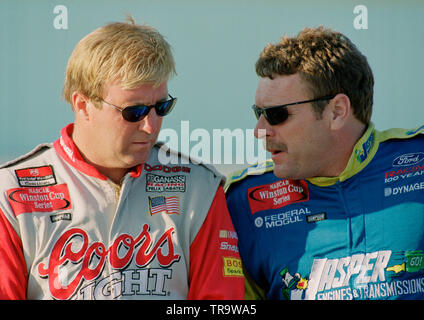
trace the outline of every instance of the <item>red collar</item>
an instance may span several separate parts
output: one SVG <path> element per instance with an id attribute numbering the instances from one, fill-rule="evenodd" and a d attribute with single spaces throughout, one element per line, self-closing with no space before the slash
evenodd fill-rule
<path id="1" fill-rule="evenodd" d="M 71 137 L 74 128 L 74 124 L 72 122 L 62 129 L 60 138 L 54 142 L 54 147 L 57 153 L 67 162 L 72 166 L 81 172 L 93 177 L 98 178 L 103 180 L 107 180 L 107 177 L 101 173 L 93 166 L 84 161 L 77 147 Z M 141 164 L 131 169 L 130 174 L 133 178 L 138 178 L 141 174 L 143 165 Z"/>

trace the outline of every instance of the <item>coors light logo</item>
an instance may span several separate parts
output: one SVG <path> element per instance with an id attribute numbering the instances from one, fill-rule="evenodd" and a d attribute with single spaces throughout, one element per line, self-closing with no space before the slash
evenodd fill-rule
<path id="1" fill-rule="evenodd" d="M 179 261 L 180 256 L 174 252 L 174 246 L 172 240 L 173 228 L 167 229 L 155 245 L 149 233 L 149 224 L 144 224 L 141 233 L 135 238 L 127 234 L 119 235 L 108 249 L 102 242 L 94 242 L 90 244 L 87 233 L 79 228 L 73 228 L 65 232 L 58 240 L 54 246 L 47 264 L 41 263 L 37 266 L 40 277 L 47 277 L 51 295 L 56 299 L 68 299 L 73 296 L 84 280 L 88 282 L 93 281 L 93 283 L 83 287 L 79 293 L 83 299 L 92 299 L 100 294 L 105 298 L 104 287 L 109 287 L 109 291 L 114 291 L 109 297 L 123 295 L 125 287 L 121 282 L 128 282 L 130 288 L 134 278 L 145 279 L 144 284 L 139 283 L 139 292 L 130 291 L 131 294 L 151 294 L 164 295 L 165 279 L 171 277 L 172 271 L 164 268 L 170 267 L 174 262 Z M 100 281 L 94 282 L 102 273 L 107 263 L 115 270 L 121 270 L 128 267 L 133 260 L 139 269 L 145 267 L 152 262 L 155 257 L 162 268 L 154 269 L 148 269 L 126 270 L 122 272 L 115 272 Z M 60 270 L 66 267 L 70 262 L 78 267 L 77 272 L 66 272 L 66 278 Z M 156 288 L 152 290 L 148 288 L 149 277 L 156 277 Z M 133 277 L 129 272 L 138 273 Z M 122 253 L 122 248 L 125 248 L 125 254 Z"/>

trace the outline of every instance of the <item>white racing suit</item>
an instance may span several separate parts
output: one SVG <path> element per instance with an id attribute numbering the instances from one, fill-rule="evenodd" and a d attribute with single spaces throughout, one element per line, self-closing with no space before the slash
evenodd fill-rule
<path id="1" fill-rule="evenodd" d="M 0 298 L 5 299 L 242 299 L 244 295 L 244 282 L 235 233 L 228 212 L 222 187 L 222 177 L 210 167 L 191 163 L 176 153 L 178 164 L 162 165 L 158 160 L 159 146 L 154 147 L 147 162 L 128 173 L 124 178 L 121 186 L 116 185 L 83 160 L 71 138 L 73 124 L 62 129 L 61 136 L 54 144 L 42 144 L 27 155 L 6 164 L 0 170 L 1 191 L 0 202 Z"/>

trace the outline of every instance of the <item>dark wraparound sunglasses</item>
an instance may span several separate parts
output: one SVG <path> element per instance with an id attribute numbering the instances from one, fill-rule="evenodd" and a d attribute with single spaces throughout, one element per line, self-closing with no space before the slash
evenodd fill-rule
<path id="1" fill-rule="evenodd" d="M 288 106 L 303 104 L 313 102 L 324 100 L 329 100 L 333 99 L 336 95 L 331 95 L 309 100 L 307 100 L 296 102 L 286 104 L 277 106 L 273 106 L 260 108 L 255 105 L 251 106 L 258 121 L 262 113 L 270 125 L 276 125 L 282 123 L 288 119 L 289 113 L 287 107 Z"/>
<path id="2" fill-rule="evenodd" d="M 140 121 L 146 117 L 149 113 L 151 109 L 155 109 L 157 115 L 161 117 L 165 116 L 171 112 L 177 101 L 177 99 L 168 94 L 171 99 L 164 101 L 160 101 L 153 105 L 148 106 L 146 105 L 137 105 L 121 108 L 106 101 L 102 99 L 101 100 L 107 104 L 115 108 L 121 112 L 123 118 L 127 121 L 132 122 L 136 122 Z"/>

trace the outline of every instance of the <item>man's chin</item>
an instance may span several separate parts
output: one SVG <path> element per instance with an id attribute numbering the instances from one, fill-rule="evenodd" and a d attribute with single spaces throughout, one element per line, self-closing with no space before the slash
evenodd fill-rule
<path id="1" fill-rule="evenodd" d="M 124 161 L 126 169 L 127 168 L 132 168 L 142 164 L 146 162 L 149 158 L 150 152 L 148 153 L 138 154 L 134 154 L 125 156 Z"/>
<path id="2" fill-rule="evenodd" d="M 280 164 L 274 163 L 274 169 L 273 171 L 275 176 L 282 179 L 296 179 L 296 178 L 292 171 L 284 164 Z"/>

